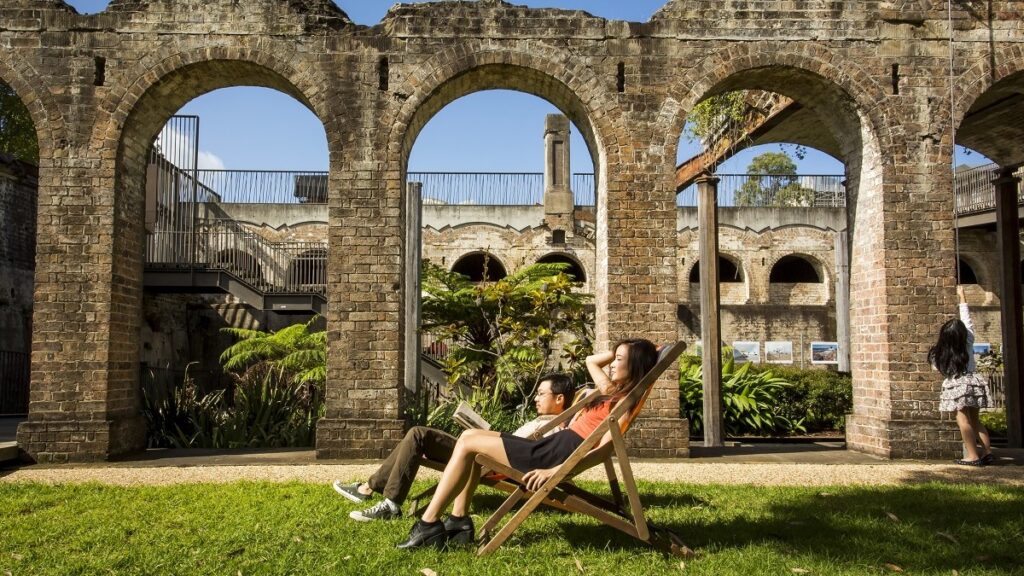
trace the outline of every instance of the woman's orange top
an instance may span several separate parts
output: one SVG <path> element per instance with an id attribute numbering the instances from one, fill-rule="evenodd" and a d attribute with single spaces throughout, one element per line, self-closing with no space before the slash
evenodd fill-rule
<path id="1" fill-rule="evenodd" d="M 569 425 L 569 429 L 585 439 L 607 418 L 615 404 L 621 399 L 621 396 L 616 396 L 584 409 L 579 413 Z"/>

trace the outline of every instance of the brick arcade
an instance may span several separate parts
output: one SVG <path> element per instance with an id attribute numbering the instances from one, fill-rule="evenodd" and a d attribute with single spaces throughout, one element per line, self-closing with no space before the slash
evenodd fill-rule
<path id="1" fill-rule="evenodd" d="M 960 449 L 954 425 L 937 411 L 939 382 L 923 358 L 936 328 L 953 308 L 955 273 L 951 156 L 955 137 L 1005 166 L 1024 160 L 1024 150 L 1007 145 L 1019 136 L 1024 114 L 1011 106 L 1024 84 L 1024 32 L 1019 1 L 954 2 L 955 94 L 950 102 L 947 4 L 931 0 L 779 2 L 777 7 L 743 1 L 671 0 L 646 23 L 610 21 L 581 12 L 517 7 L 498 0 L 455 1 L 395 6 L 376 27 L 356 26 L 328 0 L 194 1 L 114 0 L 101 15 L 80 15 L 59 0 L 10 0 L 0 7 L 0 78 L 14 88 L 31 112 L 40 143 L 30 414 L 18 433 L 19 446 L 35 459 L 58 462 L 103 459 L 144 446 L 144 427 L 138 412 L 145 181 L 148 147 L 171 114 L 189 100 L 217 88 L 251 85 L 279 89 L 308 106 L 324 124 L 331 158 L 327 226 L 328 339 L 327 415 L 318 428 L 317 451 L 320 457 L 378 457 L 403 434 L 404 370 L 405 301 L 414 294 L 405 279 L 405 168 L 416 135 L 438 110 L 461 96 L 492 87 L 523 91 L 551 101 L 580 128 L 596 166 L 598 186 L 594 223 L 594 266 L 588 281 L 596 299 L 598 342 L 641 333 L 661 342 L 676 337 L 681 272 L 674 183 L 676 151 L 688 111 L 703 98 L 730 90 L 766 90 L 789 96 L 815 117 L 846 167 L 849 196 L 851 365 L 854 376 L 854 409 L 846 432 L 849 448 L 895 458 L 954 455 Z M 660 381 L 641 426 L 642 453 L 656 457 L 686 454 L 686 423 L 678 418 L 678 390 L 671 375 Z"/>

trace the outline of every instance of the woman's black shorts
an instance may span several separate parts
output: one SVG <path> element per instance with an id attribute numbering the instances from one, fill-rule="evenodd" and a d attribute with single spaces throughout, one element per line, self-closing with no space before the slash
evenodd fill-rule
<path id="1" fill-rule="evenodd" d="M 557 466 L 565 461 L 584 440 L 572 430 L 566 429 L 537 440 L 530 440 L 502 432 L 501 436 L 505 451 L 511 466 L 524 473 L 532 470 L 550 468 Z"/>

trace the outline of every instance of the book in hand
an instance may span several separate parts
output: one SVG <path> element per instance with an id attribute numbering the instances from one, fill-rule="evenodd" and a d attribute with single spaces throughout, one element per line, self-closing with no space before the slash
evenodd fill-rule
<path id="1" fill-rule="evenodd" d="M 475 429 L 490 430 L 491 425 L 477 413 L 471 407 L 466 401 L 461 401 L 457 407 L 453 415 L 453 420 L 465 429 Z"/>

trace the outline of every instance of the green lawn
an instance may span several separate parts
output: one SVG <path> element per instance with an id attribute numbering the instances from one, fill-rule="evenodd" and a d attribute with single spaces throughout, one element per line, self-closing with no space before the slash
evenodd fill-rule
<path id="1" fill-rule="evenodd" d="M 933 484 L 913 487 L 779 488 L 645 484 L 641 487 L 652 520 L 675 530 L 699 553 L 681 568 L 679 562 L 582 517 L 550 512 L 535 514 L 497 554 L 479 560 L 469 550 L 400 552 L 392 547 L 406 535 L 412 520 L 363 525 L 349 520 L 346 513 L 356 507 L 323 485 L 256 483 L 129 488 L 83 485 L 54 486 L 0 483 L 0 575 L 43 574 L 416 574 L 426 567 L 439 574 L 559 574 L 611 574 L 883 574 L 901 571 L 913 574 L 1024 574 L 1024 493 L 1021 489 Z M 495 493 L 483 491 L 477 503 L 487 513 L 500 503 Z"/>

